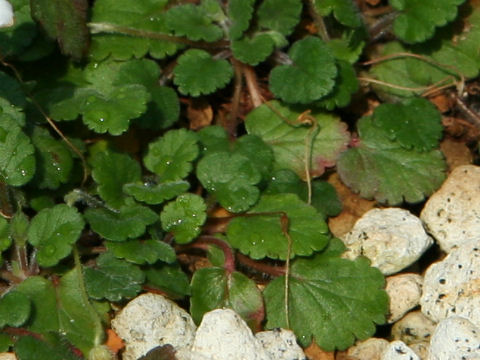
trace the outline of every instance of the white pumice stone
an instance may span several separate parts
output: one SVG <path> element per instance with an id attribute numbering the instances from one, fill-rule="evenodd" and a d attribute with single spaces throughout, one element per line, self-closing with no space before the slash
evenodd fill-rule
<path id="1" fill-rule="evenodd" d="M 348 358 L 356 359 L 361 360 L 380 360 L 383 353 L 389 345 L 389 343 L 387 340 L 380 338 L 371 338 L 364 341 L 358 342 L 347 350 L 347 354 Z"/>
<path id="2" fill-rule="evenodd" d="M 8 1 L 4 0 L 0 0 L 0 28 L 12 26 L 14 23 L 14 14 L 13 9 L 11 5 Z"/>
<path id="3" fill-rule="evenodd" d="M 292 331 L 284 329 L 277 329 L 270 331 L 265 331 L 256 333 L 255 336 L 261 343 L 272 359 L 279 360 L 307 360 L 307 359 L 301 347 L 297 344 L 295 335 Z"/>
<path id="4" fill-rule="evenodd" d="M 475 239 L 480 240 L 480 167 L 472 165 L 465 165 L 455 168 L 439 190 L 429 198 L 424 207 L 420 216 L 424 223 L 428 232 L 435 238 L 442 250 L 448 253 L 452 249 L 470 240 Z"/>
<path id="5" fill-rule="evenodd" d="M 128 303 L 116 316 L 112 321 L 112 327 L 117 334 L 124 340 L 126 349 L 123 355 L 123 360 L 136 360 L 153 348 L 163 345 L 170 344 L 175 348 L 177 360 L 185 360 L 189 359 L 190 349 L 194 338 L 196 327 L 192 319 L 188 313 L 173 302 L 160 295 L 151 293 L 147 293 L 137 297 Z"/>
<path id="6" fill-rule="evenodd" d="M 409 313 L 393 325 L 391 332 L 393 339 L 402 341 L 410 346 L 416 343 L 428 343 L 436 327 L 436 323 L 428 318 L 420 311 L 414 311 Z"/>
<path id="7" fill-rule="evenodd" d="M 420 360 L 417 354 L 404 343 L 398 340 L 390 343 L 382 355 L 381 360 Z"/>
<path id="8" fill-rule="evenodd" d="M 417 354 L 417 356 L 422 360 L 427 360 L 428 358 L 430 344 L 426 342 L 418 342 L 420 343 L 415 343 L 407 345 Z"/>
<path id="9" fill-rule="evenodd" d="M 432 360 L 480 360 L 480 329 L 467 319 L 459 316 L 452 316 L 440 322 L 431 338 L 428 360 Z"/>
<path id="10" fill-rule="evenodd" d="M 271 357 L 262 345 L 262 343 L 255 337 L 250 329 L 240 316 L 230 309 L 216 309 L 205 314 L 198 328 L 191 351 L 191 360 L 276 360 Z"/>
<path id="11" fill-rule="evenodd" d="M 471 241 L 451 251 L 442 261 L 432 264 L 427 270 L 424 277 L 423 293 L 420 302 L 422 312 L 433 321 L 438 322 L 450 316 L 461 316 L 467 318 L 480 328 L 480 241 Z"/>
<path id="12" fill-rule="evenodd" d="M 354 259 L 362 255 L 370 259 L 373 266 L 379 268 L 384 275 L 388 275 L 396 273 L 412 264 L 430 247 L 433 242 L 432 238 L 427 235 L 419 218 L 407 211 L 399 208 L 389 208 L 385 209 L 373 209 L 364 214 L 356 223 L 351 231 L 347 234 L 343 240 L 347 248 L 343 256 L 350 259 Z"/>
<path id="13" fill-rule="evenodd" d="M 422 294 L 422 289 L 423 279 L 420 275 L 411 273 L 407 273 L 386 277 L 386 291 L 389 296 L 390 301 L 389 305 L 390 309 L 390 313 L 388 319 L 387 318 L 388 323 L 393 323 L 403 317 L 403 315 L 413 308 L 419 305 L 420 298 Z"/>

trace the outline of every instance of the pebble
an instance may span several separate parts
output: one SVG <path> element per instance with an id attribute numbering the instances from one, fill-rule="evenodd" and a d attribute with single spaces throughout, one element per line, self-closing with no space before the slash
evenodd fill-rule
<path id="1" fill-rule="evenodd" d="M 349 359 L 362 360 L 381 360 L 382 355 L 389 345 L 389 343 L 387 340 L 380 338 L 371 338 L 364 341 L 358 342 L 347 350 L 347 355 Z"/>
<path id="2" fill-rule="evenodd" d="M 381 360 L 420 360 L 417 354 L 404 343 L 398 340 L 390 343 L 382 355 Z"/>
<path id="3" fill-rule="evenodd" d="M 471 241 L 451 251 L 442 261 L 432 264 L 427 270 L 424 277 L 423 293 L 420 302 L 422 312 L 434 322 L 438 322 L 450 316 L 461 316 L 467 318 L 480 328 L 480 241 Z"/>
<path id="4" fill-rule="evenodd" d="M 480 240 L 480 167 L 472 165 L 463 165 L 454 169 L 438 191 L 429 198 L 424 207 L 420 216 L 424 223 L 428 231 L 436 240 L 442 250 L 448 253 L 454 248 L 473 239 Z"/>
<path id="5" fill-rule="evenodd" d="M 123 355 L 123 360 L 135 360 L 145 354 L 150 350 L 155 347 L 167 344 L 171 344 L 176 350 L 176 356 L 178 360 L 190 360 L 190 348 L 194 338 L 196 327 L 192 319 L 188 313 L 173 302 L 160 295 L 151 293 L 147 293 L 137 297 L 128 303 L 115 317 L 112 321 L 112 327 L 119 337 L 121 337 L 125 343 L 126 349 Z"/>
<path id="6" fill-rule="evenodd" d="M 422 294 L 422 289 L 423 279 L 420 275 L 411 273 L 407 273 L 386 277 L 386 287 L 385 289 L 390 299 L 390 313 L 387 320 L 388 323 L 393 323 L 400 319 L 411 309 L 419 305 L 420 298 Z"/>
<path id="7" fill-rule="evenodd" d="M 427 235 L 419 218 L 407 211 L 399 208 L 387 208 L 385 209 L 373 209 L 364 214 L 356 223 L 351 231 L 345 235 L 344 242 L 348 250 L 342 255 L 350 259 L 354 259 L 361 255 L 365 256 L 371 260 L 371 265 L 378 268 L 385 275 L 390 275 L 396 273 L 412 264 L 430 247 L 433 242 L 432 238 Z"/>
<path id="8" fill-rule="evenodd" d="M 438 325 L 431 340 L 428 360 L 454 360 L 458 359 L 467 360 L 480 360 L 480 329 L 467 319 L 459 316 L 452 316 L 441 321 Z"/>
<path id="9" fill-rule="evenodd" d="M 275 329 L 271 331 L 265 331 L 256 333 L 255 336 L 261 343 L 264 348 L 269 354 L 272 359 L 277 360 L 308 360 L 301 347 L 297 343 L 295 335 L 292 331 L 284 329 Z"/>
<path id="10" fill-rule="evenodd" d="M 431 337 L 436 327 L 436 323 L 428 318 L 420 311 L 413 311 L 405 316 L 394 324 L 391 331 L 393 339 L 402 341 L 408 345 L 419 343 L 429 343 Z"/>

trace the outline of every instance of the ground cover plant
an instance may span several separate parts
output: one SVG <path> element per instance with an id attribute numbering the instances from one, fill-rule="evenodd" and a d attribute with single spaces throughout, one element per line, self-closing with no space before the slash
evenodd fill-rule
<path id="1" fill-rule="evenodd" d="M 2 294 L 0 301 L 0 351 L 13 350 L 20 359 L 74 359 L 85 357 L 100 359 L 112 310 L 144 291 L 158 291 L 187 307 L 197 324 L 205 312 L 222 307 L 233 308 L 255 329 L 291 328 L 304 348 L 314 342 L 326 351 L 342 350 L 375 334 L 376 325 L 384 323 L 388 305 L 383 276 L 362 257 L 353 261 L 340 258 L 345 246 L 328 231 L 327 219 L 340 213 L 342 205 L 332 185 L 324 180 L 334 171 L 353 192 L 387 206 L 421 203 L 442 184 L 447 166 L 439 147 L 444 132 L 441 113 L 429 100 L 440 95 L 453 102 L 448 111 L 463 111 L 469 121 L 477 119 L 469 104 L 480 63 L 480 10 L 476 1 L 452 0 L 391 0 L 387 1 L 317 0 L 216 0 L 182 1 L 152 0 L 12 0 L 16 23 L 0 30 L 0 235 Z"/>

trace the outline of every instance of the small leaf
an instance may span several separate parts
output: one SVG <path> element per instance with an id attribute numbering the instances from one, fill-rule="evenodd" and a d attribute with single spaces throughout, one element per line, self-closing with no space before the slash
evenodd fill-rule
<path id="1" fill-rule="evenodd" d="M 296 25 L 299 23 L 302 10 L 302 0 L 264 0 L 257 11 L 258 23 L 261 27 L 277 31 L 284 35 L 288 35 L 292 33 Z"/>
<path id="2" fill-rule="evenodd" d="M 206 219 L 206 205 L 202 197 L 194 194 L 184 194 L 177 197 L 176 200 L 171 202 L 166 205 L 160 215 L 161 222 L 163 230 L 173 233 L 176 242 L 182 244 L 192 241 L 195 237 L 199 235 L 201 230 L 200 226 L 203 225 Z"/>
<path id="3" fill-rule="evenodd" d="M 91 208 L 86 210 L 84 215 L 93 230 L 108 240 L 117 241 L 124 241 L 130 238 L 135 238 L 144 234 L 147 225 L 153 224 L 158 219 L 158 215 L 147 207 L 136 205 L 125 205 L 120 208 L 118 212 L 114 212 L 104 208 Z"/>
<path id="4" fill-rule="evenodd" d="M 233 69 L 229 62 L 223 59 L 216 60 L 207 51 L 196 49 L 190 49 L 180 56 L 177 61 L 177 65 L 174 70 L 174 83 L 179 87 L 179 91 L 185 95 L 198 96 L 212 93 L 218 89 L 225 87 L 230 81 L 233 75 Z"/>
<path id="5" fill-rule="evenodd" d="M 275 47 L 275 42 L 269 34 L 263 33 L 254 35 L 252 38 L 245 37 L 237 40 L 232 41 L 231 47 L 234 57 L 242 62 L 250 65 L 255 66 L 266 59 L 273 51 Z"/>
<path id="6" fill-rule="evenodd" d="M 124 242 L 115 242 L 107 241 L 106 244 L 108 249 L 118 258 L 125 259 L 130 262 L 141 265 L 148 263 L 149 264 L 153 264 L 159 261 L 170 263 L 174 262 L 176 259 L 176 255 L 174 249 L 166 243 L 161 241 L 152 239 L 148 240 L 141 240 L 135 239 L 133 240 L 128 240 Z"/>
<path id="7" fill-rule="evenodd" d="M 31 310 L 31 306 L 30 301 L 27 296 L 20 292 L 13 290 L 3 295 L 0 299 L 0 328 L 7 326 L 18 327 L 22 325 L 27 321 L 30 316 Z"/>
<path id="8" fill-rule="evenodd" d="M 261 294 L 254 281 L 243 274 L 239 272 L 230 273 L 224 269 L 215 267 L 198 269 L 193 275 L 191 284 L 192 292 L 190 303 L 190 310 L 193 320 L 198 324 L 206 312 L 220 308 L 229 308 L 235 310 L 252 328 L 256 329 L 263 319 L 263 299 Z M 204 290 L 208 287 L 208 291 Z"/>
<path id="9" fill-rule="evenodd" d="M 183 298 L 188 295 L 190 295 L 190 289 L 189 278 L 182 270 L 178 264 L 160 264 L 150 267 L 145 270 L 148 285 L 166 292 L 169 296 L 175 299 Z"/>
<path id="10" fill-rule="evenodd" d="M 178 181 L 171 181 L 155 185 L 145 184 L 125 184 L 123 187 L 123 191 L 127 194 L 133 196 L 137 201 L 141 201 L 151 205 L 155 205 L 163 203 L 165 200 L 169 200 L 187 191 L 190 185 L 187 181 L 180 180 Z"/>
<path id="11" fill-rule="evenodd" d="M 374 324 L 382 324 L 385 320 L 385 315 L 388 311 L 388 296 L 383 289 L 384 283 L 384 278 L 378 269 L 370 267 L 367 259 L 361 257 L 353 261 L 340 258 L 338 253 L 327 250 L 311 258 L 294 260 L 291 267 L 288 292 L 290 325 L 302 346 L 307 347 L 313 339 L 324 351 L 342 350 L 352 345 L 356 337 L 361 340 L 366 339 L 373 335 L 376 329 Z M 267 314 L 267 320 L 266 328 L 286 327 L 286 315 L 284 311 L 285 280 L 283 276 L 269 283 L 264 292 Z M 341 242 L 338 238 L 335 242 Z"/>
<path id="12" fill-rule="evenodd" d="M 15 86 L 12 90 L 8 85 L 8 82 L 10 78 L 3 73 L 0 73 L 0 118 L 7 117 L 11 118 L 17 122 L 19 126 L 24 127 L 25 125 L 25 115 L 22 108 L 18 105 L 12 104 L 7 98 L 1 96 L 11 96 L 11 99 L 15 101 Z M 20 87 L 18 87 L 19 94 L 18 95 L 19 99 L 16 99 L 17 102 L 25 103 L 25 99 Z M 3 82 L 6 78 L 7 87 Z"/>
<path id="13" fill-rule="evenodd" d="M 255 0 L 230 0 L 228 3 L 228 16 L 230 20 L 229 36 L 231 40 L 236 40 L 242 37 L 243 33 L 248 29 L 253 13 L 254 9 Z"/>
<path id="14" fill-rule="evenodd" d="M 144 274 L 139 267 L 124 261 L 115 258 L 112 253 L 108 252 L 100 255 L 97 259 L 97 266 L 93 268 L 87 267 L 84 270 L 85 283 L 89 296 L 95 299 L 101 299 L 105 298 L 110 301 L 119 301 L 124 298 L 132 298 L 142 290 L 141 286 L 145 279 Z"/>
<path id="15" fill-rule="evenodd" d="M 0 52 L 3 57 L 13 57 L 17 55 L 21 55 L 27 47 L 31 45 L 37 35 L 37 26 L 31 17 L 30 2 L 29 0 L 16 0 L 13 4 L 14 10 L 15 22 L 13 26 L 6 28 L 0 28 Z M 2 82 L 0 79 L 0 85 Z"/>
<path id="16" fill-rule="evenodd" d="M 271 90 L 276 96 L 289 103 L 301 103 L 305 104 L 319 99 L 330 93 L 333 89 L 337 72 L 334 58 L 329 47 L 321 39 L 311 36 L 305 38 L 294 43 L 288 53 L 292 63 L 291 65 L 283 65 L 275 67 L 271 72 L 269 81 Z"/>
<path id="17" fill-rule="evenodd" d="M 306 256 L 310 255 L 315 251 L 322 250 L 327 244 L 329 239 L 328 228 L 321 215 L 311 206 L 306 204 L 293 194 L 280 194 L 276 195 L 263 195 L 256 206 L 248 212 L 256 216 L 240 217 L 235 218 L 229 223 L 227 231 L 228 242 L 235 248 L 254 259 L 271 258 L 285 260 L 287 256 L 288 240 L 283 231 L 281 221 L 282 213 L 288 217 L 288 233 L 292 240 L 291 253 L 292 258 L 296 255 Z"/>
<path id="18" fill-rule="evenodd" d="M 148 151 L 144 159 L 144 163 L 147 169 L 159 175 L 161 182 L 174 181 L 180 180 L 186 177 L 192 169 L 191 162 L 197 158 L 198 152 L 197 138 L 194 132 L 184 129 L 171 130 L 162 137 L 155 141 L 149 144 Z"/>
<path id="19" fill-rule="evenodd" d="M 228 138 L 228 135 L 226 131 L 223 127 L 216 125 L 213 125 L 202 128 L 197 134 L 200 142 L 202 146 L 202 154 L 217 152 L 229 151 L 231 147 L 231 144 Z"/>
<path id="20" fill-rule="evenodd" d="M 232 154 L 225 152 L 216 152 L 204 156 L 199 162 L 197 166 L 197 177 L 205 188 L 216 196 L 220 204 L 229 211 L 234 212 L 241 212 L 246 210 L 257 201 L 259 194 L 259 190 L 255 185 L 259 183 L 261 179 L 261 175 L 257 169 L 250 161 L 247 157 L 236 153 Z"/>
<path id="21" fill-rule="evenodd" d="M 69 255 L 72 250 L 72 245 L 77 241 L 80 236 L 84 226 L 84 221 L 76 209 L 63 204 L 60 204 L 53 207 L 42 210 L 32 219 L 28 232 L 28 242 L 38 249 L 37 256 L 37 260 L 40 265 L 46 267 L 54 266 L 62 259 Z"/>
<path id="22" fill-rule="evenodd" d="M 333 12 L 335 19 L 343 25 L 354 28 L 358 27 L 362 24 L 361 21 L 360 14 L 356 5 L 353 0 L 325 0 L 323 1 L 315 1 L 314 4 L 316 10 L 323 16 L 327 16 Z"/>

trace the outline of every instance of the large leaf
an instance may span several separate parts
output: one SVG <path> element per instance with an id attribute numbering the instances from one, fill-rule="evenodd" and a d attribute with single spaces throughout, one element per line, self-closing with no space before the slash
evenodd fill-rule
<path id="1" fill-rule="evenodd" d="M 310 255 L 315 251 L 322 250 L 327 244 L 329 239 L 328 228 L 321 215 L 311 206 L 306 204 L 293 194 L 279 194 L 277 195 L 265 195 L 261 197 L 257 205 L 249 211 L 249 217 L 236 217 L 229 223 L 227 231 L 228 242 L 243 253 L 255 259 L 261 259 L 267 257 L 285 260 L 287 257 L 288 239 L 284 232 L 286 229 L 291 239 L 291 257 L 298 255 L 305 256 Z M 284 213 L 288 219 L 287 229 L 282 227 L 282 218 Z"/>
<path id="2" fill-rule="evenodd" d="M 385 320 L 385 315 L 388 311 L 388 296 L 383 289 L 384 279 L 379 270 L 370 266 L 367 258 L 359 258 L 354 261 L 343 259 L 339 256 L 344 247 L 340 240 L 334 239 L 327 250 L 311 258 L 294 260 L 291 266 L 288 291 L 289 319 L 290 327 L 295 333 L 302 346 L 307 346 L 314 340 L 323 350 L 332 351 L 336 348 L 342 350 L 352 345 L 356 339 L 366 339 L 373 335 L 376 329 L 374 324 L 382 324 Z M 283 276 L 271 281 L 264 291 L 267 314 L 267 328 L 286 327 L 285 298 L 285 280 Z"/>
<path id="3" fill-rule="evenodd" d="M 20 292 L 14 290 L 6 293 L 0 298 L 0 329 L 6 326 L 19 327 L 25 323 L 28 319 L 30 315 L 31 311 L 31 306 L 30 299 L 24 294 Z"/>

